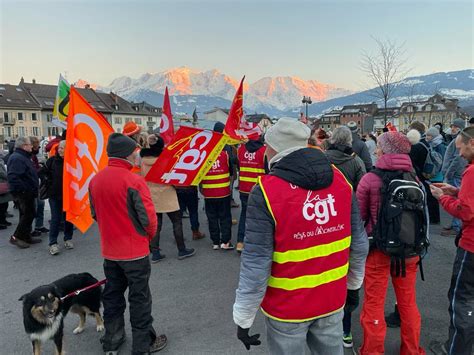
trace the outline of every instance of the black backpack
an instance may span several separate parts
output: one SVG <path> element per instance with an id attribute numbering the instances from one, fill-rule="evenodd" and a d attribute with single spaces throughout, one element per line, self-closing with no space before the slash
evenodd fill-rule
<path id="1" fill-rule="evenodd" d="M 422 265 L 422 259 L 426 254 L 429 245 L 426 194 L 422 186 L 418 181 L 414 172 L 392 171 L 377 169 L 371 171 L 382 179 L 381 202 L 376 225 L 371 236 L 371 245 L 391 257 L 391 275 L 406 277 L 405 259 L 419 256 L 420 273 L 424 281 L 424 277 Z"/>

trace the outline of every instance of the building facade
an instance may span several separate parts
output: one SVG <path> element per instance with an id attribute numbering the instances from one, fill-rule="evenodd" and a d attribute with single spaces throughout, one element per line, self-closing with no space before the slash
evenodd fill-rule
<path id="1" fill-rule="evenodd" d="M 216 107 L 214 109 L 204 112 L 204 119 L 208 121 L 212 121 L 216 122 L 218 121 L 224 123 L 227 121 L 228 113 L 229 115 L 229 110 Z"/>

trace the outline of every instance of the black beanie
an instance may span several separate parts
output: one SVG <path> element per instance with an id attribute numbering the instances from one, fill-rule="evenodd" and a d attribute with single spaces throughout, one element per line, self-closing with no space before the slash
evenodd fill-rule
<path id="1" fill-rule="evenodd" d="M 113 133 L 108 137 L 107 152 L 108 157 L 125 158 L 129 156 L 134 152 L 137 147 L 137 143 L 132 139 L 122 134 L 118 133 Z"/>
<path id="2" fill-rule="evenodd" d="M 216 122 L 214 126 L 213 131 L 220 133 L 224 133 L 223 132 L 225 128 L 225 125 L 223 123 L 218 121 L 219 122 Z"/>

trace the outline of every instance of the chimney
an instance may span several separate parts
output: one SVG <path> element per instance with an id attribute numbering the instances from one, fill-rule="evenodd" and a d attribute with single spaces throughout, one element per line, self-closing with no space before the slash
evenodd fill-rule
<path id="1" fill-rule="evenodd" d="M 34 84 L 36 84 L 36 81 L 33 77 L 32 82 Z"/>

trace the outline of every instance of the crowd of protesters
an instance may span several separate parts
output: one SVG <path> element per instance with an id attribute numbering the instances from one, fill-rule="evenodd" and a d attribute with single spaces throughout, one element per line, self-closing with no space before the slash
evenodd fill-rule
<path id="1" fill-rule="evenodd" d="M 304 354 L 306 346 L 315 354 L 343 354 L 343 347 L 352 347 L 351 316 L 359 303 L 359 289 L 365 287 L 360 320 L 363 333 L 360 354 L 383 354 L 386 329 L 384 313 L 385 296 L 390 277 L 396 294 L 396 312 L 390 316 L 398 319 L 401 330 L 400 354 L 424 354 L 425 350 L 420 346 L 421 316 L 416 303 L 416 280 L 422 257 L 403 259 L 402 274 L 394 271 L 393 259 L 370 240 L 380 225 L 379 217 L 387 189 L 383 173 L 413 176 L 413 181 L 423 193 L 428 224 L 440 224 L 440 204 L 452 217 L 452 222 L 441 230 L 442 237 L 456 237 L 457 252 L 449 294 L 449 332 L 447 341 L 432 342 L 431 349 L 435 354 L 472 354 L 474 334 L 472 302 L 474 298 L 474 191 L 469 185 L 474 182 L 474 127 L 467 127 L 463 119 L 454 119 L 447 134 L 440 123 L 428 128 L 421 122 L 412 122 L 407 133 L 387 132 L 362 136 L 358 125 L 353 121 L 330 132 L 319 129 L 310 130 L 303 122 L 281 118 L 265 135 L 240 145 L 238 149 L 228 146 L 220 154 L 198 187 L 177 187 L 145 182 L 144 177 L 166 147 L 158 129 L 148 136 L 133 122 L 128 122 L 121 133 L 112 133 L 107 144 L 108 167 L 93 178 L 90 185 L 91 211 L 99 226 L 106 284 L 103 297 L 106 334 L 101 340 L 105 351 L 116 351 L 124 341 L 125 284 L 129 287 L 130 318 L 133 336 L 133 352 L 137 354 L 160 351 L 167 344 L 167 337 L 154 332 L 149 285 L 150 265 L 166 258 L 159 246 L 164 213 L 171 222 L 179 260 L 194 256 L 197 251 L 186 246 L 182 219 L 189 216 L 193 241 L 203 239 L 199 221 L 199 191 L 203 197 L 212 250 L 233 250 L 231 208 L 240 206 L 233 199 L 234 182 L 238 181 L 241 210 L 235 249 L 241 254 L 240 278 L 233 311 L 238 337 L 247 349 L 260 344 L 259 335 L 248 334 L 260 306 L 265 316 L 268 346 L 272 354 Z M 17 137 L 0 167 L 0 230 L 11 228 L 9 208 L 13 202 L 19 213 L 18 223 L 9 242 L 22 250 L 42 242 L 41 235 L 49 234 L 49 254 L 56 255 L 61 251 L 57 241 L 61 230 L 64 234 L 64 249 L 73 249 L 74 226 L 67 220 L 63 208 L 63 175 L 66 141 L 64 134 L 46 145 L 47 159 L 39 156 L 39 140 L 34 137 Z M 51 218 L 46 229 L 44 210 L 45 200 L 49 201 Z M 218 122 L 213 129 L 221 133 L 225 126 Z"/>

